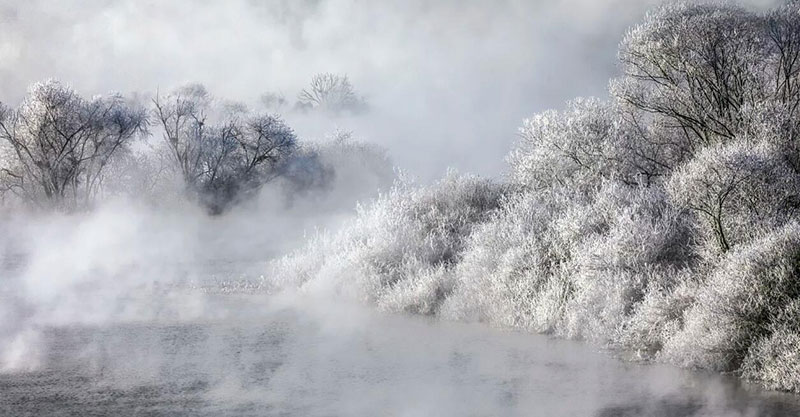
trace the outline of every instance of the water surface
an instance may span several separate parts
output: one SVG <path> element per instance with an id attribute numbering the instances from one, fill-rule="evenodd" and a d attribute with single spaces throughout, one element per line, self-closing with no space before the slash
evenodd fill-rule
<path id="1" fill-rule="evenodd" d="M 0 414 L 11 416 L 128 416 L 499 416 L 800 416 L 800 402 L 795 396 L 763 391 L 725 376 L 692 372 L 661 365 L 646 365 L 616 360 L 609 354 L 582 343 L 549 339 L 543 336 L 502 331 L 478 325 L 436 322 L 425 318 L 380 314 L 368 309 L 316 299 L 282 300 L 265 296 L 217 295 L 210 302 L 215 315 L 191 320 L 160 320 L 118 323 L 47 326 L 38 330 L 39 366 L 31 370 L 0 373 Z"/>

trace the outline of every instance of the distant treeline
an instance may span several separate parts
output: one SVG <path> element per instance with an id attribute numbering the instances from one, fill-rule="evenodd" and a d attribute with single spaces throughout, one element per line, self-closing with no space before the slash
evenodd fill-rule
<path id="1" fill-rule="evenodd" d="M 245 105 L 214 99 L 201 84 L 187 85 L 165 95 L 157 94 L 149 103 L 115 94 L 85 98 L 69 87 L 53 79 L 32 85 L 22 103 L 15 109 L 0 104 L 0 193 L 4 200 L 38 207 L 71 210 L 90 207 L 103 195 L 125 192 L 139 196 L 177 182 L 184 193 L 202 203 L 213 214 L 221 213 L 234 203 L 250 196 L 266 183 L 280 177 L 301 188 L 323 187 L 332 179 L 334 167 L 323 163 L 319 147 L 301 146 L 294 132 L 275 111 L 301 111 L 318 110 L 333 114 L 366 110 L 365 100 L 356 93 L 346 76 L 325 73 L 314 76 L 309 87 L 301 92 L 293 108 L 282 108 L 286 101 L 281 95 L 265 94 L 262 101 L 268 112 L 258 113 L 249 111 Z M 349 157 L 361 164 L 370 159 L 383 162 L 372 166 L 373 174 L 392 178 L 392 168 L 381 149 L 351 143 L 348 133 L 339 133 L 339 139 L 329 146 L 350 147 Z M 154 132 L 163 137 L 161 141 L 146 141 Z M 146 143 L 150 150 L 136 144 Z"/>
<path id="2" fill-rule="evenodd" d="M 628 31 L 618 52 L 623 74 L 610 83 L 610 100 L 576 99 L 562 111 L 548 111 L 529 118 L 520 130 L 520 140 L 509 156 L 510 173 L 503 183 L 452 174 L 431 187 L 400 186 L 360 212 L 358 220 L 338 234 L 318 237 L 307 249 L 273 264 L 273 276 L 305 289 L 336 288 L 388 309 L 482 322 L 568 337 L 586 339 L 637 352 L 643 357 L 686 366 L 732 372 L 772 388 L 800 392 L 800 62 L 800 5 L 794 3 L 763 14 L 728 4 L 672 4 L 649 13 L 642 24 Z"/>

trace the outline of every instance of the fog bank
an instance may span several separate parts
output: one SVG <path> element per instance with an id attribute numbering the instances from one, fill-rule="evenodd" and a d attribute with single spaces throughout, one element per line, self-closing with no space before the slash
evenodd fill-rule
<path id="1" fill-rule="evenodd" d="M 505 170 L 503 158 L 516 137 L 516 128 L 523 118 L 577 96 L 605 96 L 607 81 L 617 74 L 616 49 L 624 31 L 660 1 L 653 0 L 471 1 L 426 2 L 421 0 L 366 3 L 349 0 L 265 1 L 234 0 L 222 3 L 203 1 L 60 1 L 0 1 L 0 87 L 5 103 L 19 101 L 29 83 L 53 76 L 69 83 L 84 94 L 165 90 L 189 82 L 202 82 L 220 96 L 254 103 L 263 92 L 281 92 L 291 103 L 313 74 L 325 71 L 348 74 L 358 90 L 367 97 L 372 111 L 368 117 L 320 122 L 288 117 L 301 137 L 320 137 L 334 125 L 356 131 L 360 138 L 386 146 L 397 163 L 425 181 L 440 177 L 448 166 L 476 174 L 497 175 Z M 748 0 L 749 5 L 761 8 L 778 4 L 779 0 Z"/>

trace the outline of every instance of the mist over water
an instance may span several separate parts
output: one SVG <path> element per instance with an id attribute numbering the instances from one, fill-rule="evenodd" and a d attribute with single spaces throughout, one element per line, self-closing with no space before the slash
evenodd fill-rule
<path id="1" fill-rule="evenodd" d="M 90 211 L 70 213 L 16 210 L 0 211 L 0 415 L 137 415 L 426 416 L 430 415 L 653 416 L 800 416 L 800 402 L 795 396 L 760 390 L 731 376 L 694 372 L 658 364 L 630 362 L 627 352 L 609 352 L 586 344 L 468 324 L 377 312 L 344 295 L 325 279 L 299 291 L 281 287 L 283 276 L 269 276 L 270 262 L 301 250 L 317 235 L 329 236 L 355 219 L 357 204 L 369 205 L 393 178 L 343 163 L 328 186 L 292 196 L 280 182 L 269 184 L 253 199 L 215 217 L 193 202 L 179 199 L 151 202 L 123 196 L 103 200 Z M 624 32 L 658 2 L 654 0 L 476 1 L 390 1 L 365 3 L 345 0 L 265 1 L 28 1 L 0 0 L 0 101 L 16 106 L 30 83 L 54 76 L 86 96 L 116 90 L 146 98 L 191 81 L 203 83 L 221 99 L 237 100 L 260 110 L 262 93 L 282 93 L 290 104 L 278 110 L 304 143 L 321 142 L 337 128 L 388 150 L 386 173 L 396 166 L 425 185 L 452 168 L 497 179 L 507 174 L 506 156 L 522 119 L 577 96 L 606 96 L 608 80 L 618 75 L 616 49 Z M 295 111 L 290 108 L 313 75 L 325 71 L 347 75 L 369 106 L 364 113 L 335 115 Z M 772 7 L 779 1 L 751 0 L 744 5 L 757 9 Z"/>
<path id="2" fill-rule="evenodd" d="M 263 415 L 310 416 L 343 415 L 363 416 L 380 415 L 417 416 L 439 415 L 600 416 L 794 416 L 800 408 L 796 397 L 752 391 L 730 377 L 696 374 L 670 367 L 624 363 L 585 345 L 524 334 L 495 331 L 481 326 L 427 321 L 421 318 L 379 314 L 356 305 L 292 296 L 214 296 L 206 300 L 214 306 L 215 314 L 186 321 L 166 321 L 104 325 L 76 325 L 46 329 L 40 336 L 42 368 L 30 373 L 0 375 L 4 401 L 0 402 L 0 411 L 10 415 L 34 414 L 39 415 Z"/>
<path id="3" fill-rule="evenodd" d="M 448 323 L 425 318 L 381 313 L 328 292 L 276 292 L 262 276 L 265 260 L 287 250 L 288 243 L 281 240 L 247 238 L 237 222 L 258 217 L 252 210 L 215 220 L 192 208 L 154 211 L 123 202 L 102 207 L 95 214 L 44 216 L 36 220 L 5 219 L 6 239 L 0 334 L 3 341 L 0 360 L 0 415 L 142 415 L 275 416 L 382 415 L 415 416 L 441 415 L 628 416 L 791 416 L 800 412 L 800 403 L 794 396 L 762 391 L 727 376 L 697 373 L 668 366 L 627 362 L 589 345 L 529 334 L 503 331 L 475 324 Z M 290 241 L 292 236 L 272 225 L 277 234 Z M 11 248 L 23 258 L 13 258 Z"/>

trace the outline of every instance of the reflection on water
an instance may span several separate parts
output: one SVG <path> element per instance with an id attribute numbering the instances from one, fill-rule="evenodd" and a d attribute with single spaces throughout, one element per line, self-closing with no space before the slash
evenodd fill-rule
<path id="1" fill-rule="evenodd" d="M 76 416 L 104 415 L 301 416 L 493 416 L 497 415 L 544 416 L 800 416 L 800 403 L 795 396 L 760 391 L 740 384 L 735 378 L 690 372 L 664 366 L 621 362 L 589 346 L 575 342 L 551 340 L 542 336 L 503 332 L 479 326 L 434 322 L 419 318 L 382 315 L 353 306 L 332 305 L 316 300 L 288 304 L 264 297 L 219 296 L 218 306 L 229 305 L 229 314 L 218 314 L 214 319 L 169 323 L 149 323 L 54 327 L 41 330 L 42 364 L 37 371 L 0 374 L 0 414 L 12 416 L 35 415 Z"/>

